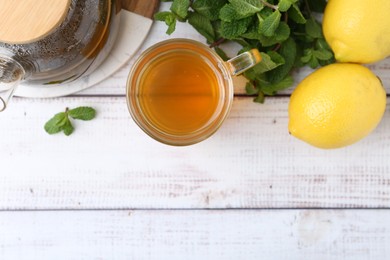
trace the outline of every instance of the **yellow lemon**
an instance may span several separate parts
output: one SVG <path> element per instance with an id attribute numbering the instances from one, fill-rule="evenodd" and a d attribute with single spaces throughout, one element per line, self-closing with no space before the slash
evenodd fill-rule
<path id="1" fill-rule="evenodd" d="M 390 55 L 390 0 L 329 0 L 326 7 L 323 18 L 323 32 L 326 39 L 335 54 L 335 58 L 341 62 L 366 63 L 372 63 L 383 59 Z"/>
<path id="2" fill-rule="evenodd" d="M 297 87 L 292 94 L 289 105 L 289 130 L 292 135 L 316 147 L 329 149 L 343 147 L 354 143 L 366 136 L 376 128 L 383 116 L 386 106 L 386 93 L 379 78 L 367 68 L 357 64 L 340 63 L 326 66 L 319 69 L 304 79 Z"/>

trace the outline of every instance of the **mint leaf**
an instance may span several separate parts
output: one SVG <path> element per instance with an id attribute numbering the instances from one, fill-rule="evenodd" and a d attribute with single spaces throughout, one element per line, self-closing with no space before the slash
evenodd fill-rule
<path id="1" fill-rule="evenodd" d="M 242 33 L 242 37 L 249 39 L 253 39 L 258 40 L 260 39 L 262 35 L 260 34 L 258 26 L 260 25 L 256 22 L 251 25 L 243 35 Z"/>
<path id="2" fill-rule="evenodd" d="M 66 121 L 62 129 L 65 135 L 68 136 L 72 134 L 74 130 L 74 128 L 68 117 L 67 116 Z"/>
<path id="3" fill-rule="evenodd" d="M 154 15 L 154 19 L 160 21 L 164 21 L 168 28 L 166 32 L 169 36 L 171 34 L 175 31 L 176 25 L 176 18 L 174 14 L 170 12 L 159 12 Z"/>
<path id="4" fill-rule="evenodd" d="M 184 20 L 187 16 L 189 7 L 190 7 L 190 0 L 174 0 L 170 9 L 173 13 L 174 13 L 179 17 Z"/>
<path id="5" fill-rule="evenodd" d="M 246 78 L 252 81 L 255 81 L 256 80 L 258 76 L 260 76 L 262 75 L 258 75 L 254 69 L 252 68 L 250 69 L 245 71 L 243 74 Z"/>
<path id="6" fill-rule="evenodd" d="M 247 82 L 246 86 L 245 87 L 246 93 L 249 95 L 254 95 L 259 93 L 259 89 L 255 87 L 255 85 L 251 82 Z"/>
<path id="7" fill-rule="evenodd" d="M 57 114 L 47 122 L 46 123 L 44 126 L 45 131 L 49 134 L 54 134 L 58 133 L 63 130 L 62 129 L 66 122 L 67 116 L 64 112 L 62 112 Z"/>
<path id="8" fill-rule="evenodd" d="M 314 50 L 314 53 L 313 53 L 315 57 L 319 60 L 328 60 L 332 58 L 333 57 L 333 53 L 325 49 L 320 49 L 322 50 Z"/>
<path id="9" fill-rule="evenodd" d="M 254 14 L 258 12 L 263 9 L 264 6 L 260 0 L 229 0 L 229 1 L 233 6 L 238 13 L 245 16 Z"/>
<path id="10" fill-rule="evenodd" d="M 313 69 L 317 68 L 320 64 L 319 63 L 318 59 L 313 55 L 310 60 L 309 62 L 309 66 Z"/>
<path id="11" fill-rule="evenodd" d="M 277 66 L 281 65 L 285 63 L 285 60 L 278 52 L 274 51 L 268 51 L 267 53 L 272 60 Z"/>
<path id="12" fill-rule="evenodd" d="M 327 0 L 310 0 L 309 2 L 308 0 L 309 7 L 312 11 L 320 13 L 323 13 L 327 3 Z"/>
<path id="13" fill-rule="evenodd" d="M 253 18 L 250 17 L 231 22 L 228 22 L 222 21 L 221 25 L 220 32 L 223 38 L 230 39 L 235 39 L 246 31 L 248 27 L 252 20 L 252 19 Z"/>
<path id="14" fill-rule="evenodd" d="M 265 100 L 265 96 L 263 92 L 261 91 L 259 91 L 258 96 L 253 100 L 254 102 L 263 104 Z"/>
<path id="15" fill-rule="evenodd" d="M 300 61 L 305 65 L 309 65 L 312 69 L 316 68 L 320 65 L 323 66 L 330 63 L 334 62 L 334 56 L 332 52 L 326 49 L 320 49 L 308 48 L 303 51 L 303 55 L 300 59 Z"/>
<path id="16" fill-rule="evenodd" d="M 280 81 L 286 77 L 292 69 L 295 63 L 295 60 L 297 56 L 297 45 L 294 40 L 294 39 L 290 37 L 290 38 L 283 43 L 280 49 L 279 54 L 284 58 L 285 62 L 284 64 L 267 73 L 269 78 L 269 81 L 274 84 Z"/>
<path id="17" fill-rule="evenodd" d="M 154 18 L 155 20 L 160 21 L 166 21 L 166 18 L 170 16 L 174 16 L 173 15 L 171 12 L 165 11 L 163 12 L 159 12 L 155 13 Z"/>
<path id="18" fill-rule="evenodd" d="M 215 36 L 214 29 L 209 19 L 195 12 L 190 12 L 188 15 L 188 22 L 202 35 L 206 38 L 209 43 L 214 42 L 215 40 Z"/>
<path id="19" fill-rule="evenodd" d="M 285 12 L 290 8 L 292 4 L 296 3 L 299 0 L 280 0 L 279 4 L 278 5 L 278 10 L 281 12 Z"/>
<path id="20" fill-rule="evenodd" d="M 280 21 L 281 17 L 281 13 L 277 10 L 270 15 L 263 20 L 265 21 L 260 22 L 260 33 L 267 37 L 270 37 L 274 35 L 277 28 L 278 28 Z"/>
<path id="21" fill-rule="evenodd" d="M 306 33 L 310 36 L 314 38 L 323 38 L 322 33 L 322 29 L 320 24 L 313 18 L 312 18 L 308 20 L 307 19 L 305 26 Z"/>
<path id="22" fill-rule="evenodd" d="M 311 49 L 305 49 L 304 51 L 304 55 L 300 58 L 301 62 L 305 63 L 305 64 L 309 62 L 312 59 L 313 55 L 313 50 Z"/>
<path id="23" fill-rule="evenodd" d="M 91 120 L 96 116 L 96 110 L 90 107 L 77 107 L 79 108 L 72 109 L 68 111 L 69 116 L 73 118 L 73 119 L 77 119 L 86 121 Z"/>
<path id="24" fill-rule="evenodd" d="M 209 19 L 209 20 L 214 21 L 218 19 L 221 8 L 225 5 L 226 1 L 227 0 L 197 0 L 193 2 L 192 6 L 191 6 L 193 10 Z"/>
<path id="25" fill-rule="evenodd" d="M 55 134 L 63 131 L 66 136 L 72 135 L 74 128 L 69 117 L 70 115 L 73 119 L 86 120 L 90 120 L 94 118 L 96 114 L 95 108 L 87 107 L 80 107 L 70 110 L 66 108 L 65 112 L 58 113 L 45 124 L 44 128 L 47 133 L 51 134 Z"/>
<path id="26" fill-rule="evenodd" d="M 168 28 L 166 32 L 169 36 L 170 35 L 175 31 L 176 27 L 176 19 L 172 21 L 168 26 Z"/>
<path id="27" fill-rule="evenodd" d="M 256 74 L 260 74 L 265 72 L 270 71 L 283 64 L 284 63 L 275 63 L 269 55 L 263 52 L 261 52 L 262 61 L 258 64 L 253 67 L 252 69 Z M 279 55 L 279 57 L 283 58 Z"/>
<path id="28" fill-rule="evenodd" d="M 320 38 L 318 39 L 317 39 L 315 44 L 317 49 L 325 49 L 331 51 L 331 49 L 328 44 L 325 40 L 326 39 Z"/>
<path id="29" fill-rule="evenodd" d="M 287 75 L 285 78 L 278 82 L 273 84 L 272 83 L 268 85 L 263 85 L 261 89 L 265 95 L 274 95 L 279 91 L 287 88 L 293 85 L 294 81 L 294 80 L 291 76 Z"/>
<path id="30" fill-rule="evenodd" d="M 223 6 L 219 13 L 219 18 L 223 21 L 227 22 L 231 22 L 235 20 L 239 20 L 248 17 L 245 15 L 243 15 L 237 12 L 235 8 L 234 8 L 232 4 L 227 4 Z"/>
<path id="31" fill-rule="evenodd" d="M 221 20 L 216 21 L 212 22 L 213 28 L 214 28 L 215 36 L 216 39 L 220 39 L 223 38 L 221 34 L 221 22 L 222 24 Z"/>
<path id="32" fill-rule="evenodd" d="M 280 22 L 279 26 L 278 27 L 275 32 L 274 36 L 268 37 L 261 35 L 259 36 L 259 40 L 264 47 L 268 47 L 276 44 L 281 43 L 287 40 L 290 36 L 290 29 L 288 25 L 284 22 Z"/>
<path id="33" fill-rule="evenodd" d="M 288 12 L 289 17 L 295 22 L 299 24 L 304 24 L 306 23 L 306 19 L 299 8 L 297 4 L 293 4 L 292 6 L 293 7 L 289 9 Z"/>

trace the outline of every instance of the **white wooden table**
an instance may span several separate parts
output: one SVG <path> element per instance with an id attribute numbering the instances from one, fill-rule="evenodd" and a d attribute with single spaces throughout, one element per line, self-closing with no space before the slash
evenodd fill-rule
<path id="1" fill-rule="evenodd" d="M 264 105 L 254 104 L 251 98 L 244 96 L 238 83 L 232 112 L 220 130 L 207 141 L 188 147 L 172 147 L 160 144 L 144 134 L 131 119 L 127 109 L 125 95 L 125 82 L 133 60 L 112 77 L 90 89 L 67 97 L 52 99 L 37 99 L 15 98 L 10 108 L 0 118 L 0 259 L 274 259 L 390 259 L 390 177 L 390 123 L 389 110 L 373 134 L 357 144 L 339 150 L 320 150 L 309 146 L 289 136 L 287 128 L 288 119 L 287 110 L 291 89 L 267 100 Z M 74 134 L 69 137 L 62 135 L 48 136 L 43 129 L 44 124 L 55 112 L 83 105 L 93 106 L 98 112 L 97 118 L 90 122 L 77 122 Z M 151 45 L 169 37 L 164 34 L 166 28 L 163 23 L 155 23 L 147 40 L 137 55 Z M 371 66 L 381 78 L 390 93 L 390 59 Z M 204 40 L 191 27 L 179 23 L 177 31 L 171 36 Z M 308 71 L 301 71 L 296 75 L 297 81 L 307 75 Z"/>

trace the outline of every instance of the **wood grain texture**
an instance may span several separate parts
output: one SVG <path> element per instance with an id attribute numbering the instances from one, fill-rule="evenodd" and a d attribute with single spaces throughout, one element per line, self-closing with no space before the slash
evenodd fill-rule
<path id="1" fill-rule="evenodd" d="M 153 140 L 141 131 L 130 118 L 124 97 L 87 97 L 38 100 L 16 98 L 7 112 L 2 114 L 0 122 L 1 136 L 0 209 L 103 209 L 136 208 L 266 208 L 322 207 L 341 208 L 366 207 L 390 207 L 390 131 L 389 107 L 382 122 L 373 134 L 353 146 L 336 150 L 319 150 L 299 141 L 288 134 L 287 128 L 288 118 L 287 114 L 288 98 L 271 98 L 263 105 L 254 104 L 250 98 L 236 98 L 230 115 L 218 132 L 209 139 L 197 145 L 179 148 L 163 145 Z M 49 136 L 43 131 L 43 125 L 54 113 L 62 111 L 66 107 L 76 107 L 81 105 L 94 106 L 98 112 L 97 118 L 90 122 L 75 122 L 76 131 L 69 138 L 63 135 Z"/>
<path id="2" fill-rule="evenodd" d="M 152 19 L 154 14 L 158 8 L 159 6 L 160 1 L 158 0 L 121 0 L 121 4 L 123 9 L 136 13 L 145 17 L 150 18 Z"/>
<path id="3" fill-rule="evenodd" d="M 0 212 L 0 259 L 30 259 L 104 259 L 149 260 L 153 259 L 190 260 L 207 259 L 230 260 L 287 259 L 291 260 L 314 259 L 322 260 L 331 259 L 355 260 L 380 259 L 389 259 L 390 255 L 390 211 L 374 211 L 294 210 L 290 211 L 139 211 L 35 212 Z"/>
<path id="4" fill-rule="evenodd" d="M 162 145 L 149 138 L 134 124 L 128 113 L 124 96 L 126 77 L 133 61 L 106 81 L 73 97 L 54 99 L 29 99 L 15 98 L 8 110 L 0 116 L 0 259 L 142 259 L 235 259 L 297 259 L 352 259 L 390 259 L 390 211 L 377 209 L 363 210 L 247 210 L 251 208 L 367 208 L 390 207 L 390 124 L 388 107 L 382 122 L 373 134 L 357 144 L 343 149 L 327 151 L 315 149 L 289 136 L 287 132 L 287 115 L 288 97 L 269 98 L 264 105 L 254 104 L 250 98 L 236 97 L 230 115 L 220 130 L 211 138 L 197 145 L 179 148 Z M 97 118 L 90 122 L 75 122 L 76 131 L 70 138 L 63 135 L 49 136 L 43 131 L 43 125 L 54 113 L 81 105 L 94 106 L 98 112 Z M 166 26 L 162 23 L 155 23 L 150 37 L 141 51 L 155 42 L 168 38 L 165 34 Z M 371 66 L 381 76 L 390 94 L 390 60 Z M 203 40 L 199 34 L 185 24 L 179 23 L 177 32 L 172 36 Z M 176 210 L 193 209 L 232 208 L 239 210 Z M 240 85 L 236 83 L 236 94 L 244 93 Z M 49 208 L 55 211 L 23 211 Z M 310 71 L 300 71 L 297 77 L 302 77 Z M 234 46 L 227 49 L 234 52 Z"/>

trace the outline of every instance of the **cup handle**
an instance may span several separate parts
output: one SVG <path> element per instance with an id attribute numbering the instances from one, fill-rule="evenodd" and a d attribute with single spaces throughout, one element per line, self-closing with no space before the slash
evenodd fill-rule
<path id="1" fill-rule="evenodd" d="M 235 76 L 236 75 L 240 74 L 258 64 L 262 59 L 260 52 L 256 49 L 252 49 L 237 56 L 227 61 L 226 62 L 230 71 L 231 75 Z"/>
<path id="2" fill-rule="evenodd" d="M 0 96 L 0 112 L 3 112 L 6 108 L 16 89 L 19 84 L 18 80 L 17 82 L 13 82 L 12 85 L 8 86 L 6 91 L 1 91 Z"/>
<path id="3" fill-rule="evenodd" d="M 10 58 L 0 57 L 0 112 L 4 111 L 6 108 L 21 80 L 24 78 L 25 72 L 22 66 L 18 63 Z"/>

